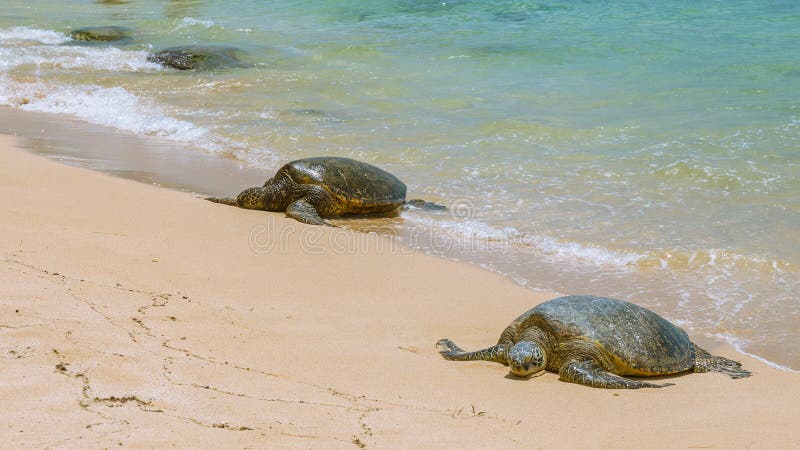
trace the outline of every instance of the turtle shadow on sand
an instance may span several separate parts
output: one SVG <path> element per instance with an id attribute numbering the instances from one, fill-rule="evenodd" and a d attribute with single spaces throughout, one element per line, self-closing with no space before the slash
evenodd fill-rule
<path id="1" fill-rule="evenodd" d="M 662 387 L 673 386 L 675 383 L 668 382 L 671 380 L 678 379 L 690 374 L 690 372 L 681 372 L 673 374 L 652 376 L 626 376 L 626 378 L 632 380 L 645 381 L 654 386 L 644 386 L 647 387 Z M 550 371 L 544 370 L 533 374 L 525 376 L 516 375 L 510 371 L 504 375 L 504 378 L 508 380 L 522 382 L 527 382 L 533 379 L 545 376 Z M 654 382 L 663 382 L 664 383 L 656 384 Z M 602 387 L 600 386 L 590 386 L 593 387 Z"/>
<path id="2" fill-rule="evenodd" d="M 179 70 L 202 70 L 227 69 L 245 67 L 245 65 L 240 59 L 241 50 L 235 47 L 228 46 L 206 45 L 192 45 L 167 48 L 151 54 L 147 56 L 148 61 Z"/>
<path id="3" fill-rule="evenodd" d="M 669 383 L 658 384 L 644 381 L 640 378 L 667 379 L 689 372 L 721 372 L 734 379 L 749 377 L 750 372 L 742 368 L 740 363 L 724 357 L 713 355 L 691 342 L 685 331 L 647 309 L 625 301 L 593 296 L 566 296 L 544 302 L 516 318 L 502 333 L 496 345 L 476 352 L 465 352 L 449 339 L 442 339 L 435 344 L 441 355 L 447 360 L 466 361 L 479 360 L 497 362 L 508 366 L 514 379 L 524 379 L 546 370 L 558 373 L 560 380 L 598 388 L 619 389 L 658 388 L 673 385 Z"/>
<path id="4" fill-rule="evenodd" d="M 533 378 L 537 378 L 544 375 L 544 371 L 543 371 L 536 373 L 529 376 L 518 376 L 511 372 L 505 373 L 507 374 L 503 377 L 506 379 L 514 381 L 528 381 Z"/>
<path id="5" fill-rule="evenodd" d="M 417 199 L 406 201 L 406 185 L 393 175 L 379 168 L 363 162 L 341 157 L 314 157 L 289 162 L 262 186 L 245 189 L 235 198 L 208 197 L 209 201 L 247 209 L 283 212 L 290 217 L 307 224 L 332 226 L 325 218 L 338 217 L 391 216 L 404 207 L 437 210 L 444 210 L 443 206 Z"/>

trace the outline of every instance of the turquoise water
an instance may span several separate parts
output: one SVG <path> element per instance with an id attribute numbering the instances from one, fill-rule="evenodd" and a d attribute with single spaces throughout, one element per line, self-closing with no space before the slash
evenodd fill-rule
<path id="1" fill-rule="evenodd" d="M 82 120 L 189 145 L 199 153 L 223 153 L 265 171 L 265 176 L 290 159 L 323 154 L 350 156 L 377 164 L 406 180 L 411 195 L 453 205 L 453 215 L 403 213 L 404 239 L 427 250 L 475 262 L 531 287 L 612 295 L 657 309 L 695 334 L 728 340 L 741 350 L 787 368 L 800 369 L 800 298 L 800 3 L 793 1 L 373 1 L 52 1 L 8 1 L 0 14 L 0 104 L 25 110 L 69 114 Z M 237 45 L 248 67 L 233 70 L 181 73 L 147 63 L 146 52 L 189 43 Z M 121 25 L 131 28 L 134 39 L 120 46 L 79 46 L 65 38 L 70 29 L 91 25 Z"/>

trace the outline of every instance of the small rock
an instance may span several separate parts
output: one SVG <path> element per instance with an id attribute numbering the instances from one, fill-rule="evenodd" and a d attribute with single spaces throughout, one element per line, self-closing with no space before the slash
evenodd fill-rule
<path id="1" fill-rule="evenodd" d="M 123 27 L 113 26 L 96 26 L 94 27 L 86 27 L 74 30 L 70 33 L 70 37 L 74 40 L 78 41 L 93 42 L 103 42 L 118 41 L 124 39 L 130 38 L 129 29 Z"/>
<path id="2" fill-rule="evenodd" d="M 160 64 L 164 66 L 174 68 L 180 70 L 203 70 L 233 68 L 243 66 L 238 57 L 239 50 L 235 47 L 215 46 L 182 46 L 164 49 L 148 56 L 148 61 Z"/>

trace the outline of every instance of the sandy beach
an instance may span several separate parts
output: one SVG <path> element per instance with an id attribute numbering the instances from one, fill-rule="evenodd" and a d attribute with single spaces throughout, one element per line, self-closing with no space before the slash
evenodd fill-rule
<path id="1" fill-rule="evenodd" d="M 187 447 L 226 448 L 705 448 L 800 448 L 800 376 L 773 368 L 718 344 L 694 338 L 713 352 L 741 361 L 754 376 L 736 381 L 716 373 L 672 376 L 673 387 L 631 391 L 593 389 L 561 382 L 551 372 L 528 380 L 511 379 L 501 364 L 445 362 L 433 348 L 438 338 L 447 337 L 470 349 L 491 345 L 508 322 L 527 309 L 559 294 L 531 291 L 477 267 L 407 251 L 385 237 L 303 225 L 277 214 L 242 210 L 209 203 L 191 195 L 59 164 L 16 148 L 14 137 L 0 135 L 0 404 L 0 441 L 13 448 Z"/>

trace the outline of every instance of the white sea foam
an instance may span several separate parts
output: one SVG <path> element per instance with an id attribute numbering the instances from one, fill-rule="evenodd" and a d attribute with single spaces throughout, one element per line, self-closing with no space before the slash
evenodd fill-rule
<path id="1" fill-rule="evenodd" d="M 244 145 L 236 145 L 233 150 L 233 154 L 236 158 L 245 162 L 250 166 L 261 169 L 275 170 L 279 165 L 280 159 L 276 152 L 268 148 L 262 147 L 250 148 Z"/>
<path id="2" fill-rule="evenodd" d="M 43 44 L 54 45 L 61 44 L 71 40 L 68 36 L 58 32 L 50 30 L 44 30 L 32 28 L 24 26 L 20 26 L 7 29 L 0 29 L 0 43 L 21 42 L 38 42 Z"/>
<path id="3" fill-rule="evenodd" d="M 177 28 L 178 29 L 183 29 L 194 26 L 201 26 L 205 28 L 210 28 L 215 25 L 215 21 L 208 19 L 198 19 L 190 17 L 184 17 L 181 21 Z"/>
<path id="4" fill-rule="evenodd" d="M 741 271 L 765 274 L 770 277 L 781 276 L 784 272 L 791 271 L 793 266 L 790 262 L 763 256 L 743 254 L 727 249 L 715 249 L 710 249 L 677 251 L 679 250 L 654 252 L 650 254 L 641 262 L 648 266 L 666 268 L 683 271 L 688 270 L 694 271 L 705 270 L 712 270 L 728 277 L 731 271 Z"/>
<path id="5" fill-rule="evenodd" d="M 0 71 L 7 71 L 21 66 L 34 65 L 40 70 L 45 69 L 50 70 L 71 69 L 115 71 L 127 72 L 132 71 L 154 71 L 163 70 L 160 65 L 147 61 L 147 52 L 124 50 L 112 47 L 99 48 L 75 46 L 47 46 L 37 45 L 33 46 L 0 47 Z"/>
<path id="6" fill-rule="evenodd" d="M 646 256 L 635 252 L 619 251 L 562 240 L 530 230 L 522 230 L 512 227 L 496 227 L 478 220 L 441 220 L 418 216 L 411 213 L 409 219 L 427 229 L 442 233 L 448 237 L 443 239 L 439 246 L 446 250 L 453 248 L 462 251 L 475 251 L 495 253 L 506 251 L 513 251 L 521 254 L 532 253 L 552 258 L 562 262 L 578 262 L 595 266 L 608 266 L 625 267 L 634 265 Z M 438 246 L 434 241 L 433 246 Z"/>
<path id="7" fill-rule="evenodd" d="M 18 41 L 54 44 L 66 42 L 70 39 L 54 31 L 17 27 L 7 30 L 0 30 L 0 104 L 30 111 L 71 115 L 90 123 L 108 126 L 144 135 L 160 136 L 178 142 L 190 143 L 211 151 L 226 149 L 228 144 L 223 138 L 215 137 L 204 128 L 170 116 L 162 107 L 121 87 L 107 87 L 62 83 L 50 80 L 48 70 L 58 74 L 66 70 L 75 70 L 120 72 L 160 70 L 160 66 L 147 61 L 147 53 L 143 51 L 131 51 L 110 47 L 57 46 L 49 45 L 19 45 Z M 10 76 L 11 71 L 20 67 L 30 73 L 30 69 L 24 66 L 34 66 L 34 76 Z"/>
<path id="8" fill-rule="evenodd" d="M 69 114 L 91 123 L 110 126 L 123 130 L 141 134 L 167 137 L 174 140 L 185 142 L 197 141 L 206 136 L 207 131 L 188 122 L 179 120 L 166 115 L 161 108 L 142 99 L 121 87 L 108 88 L 92 85 L 56 85 L 43 82 L 24 83 L 0 79 L 0 104 L 19 107 L 24 110 L 50 113 Z"/>
<path id="9" fill-rule="evenodd" d="M 71 115 L 90 123 L 107 126 L 142 135 L 154 136 L 174 142 L 183 143 L 211 152 L 227 152 L 244 159 L 256 158 L 260 163 L 273 162 L 277 159 L 272 150 L 265 148 L 247 149 L 243 144 L 221 136 L 191 122 L 172 117 L 162 106 L 148 99 L 139 96 L 121 87 L 105 87 L 90 85 L 57 84 L 43 81 L 27 82 L 15 81 L 0 73 L 0 105 L 14 107 L 28 111 Z"/>
<path id="10" fill-rule="evenodd" d="M 792 369 L 792 368 L 775 363 L 759 356 L 746 351 L 743 347 L 746 343 L 742 340 L 728 334 L 713 334 L 712 336 L 726 342 L 739 352 L 755 359 L 767 365 L 782 371 L 794 373 L 800 373 L 800 371 Z"/>
<path id="11" fill-rule="evenodd" d="M 171 117 L 159 106 L 141 98 L 121 87 L 108 88 L 92 85 L 58 85 L 41 82 L 28 83 L 12 81 L 0 76 L 0 105 L 12 106 L 28 111 L 63 114 L 71 115 L 90 123 L 113 127 L 117 129 L 144 135 L 157 136 L 171 141 L 190 144 L 212 152 L 225 151 L 236 145 L 223 138 L 214 135 L 204 128 L 188 122 Z"/>
<path id="12" fill-rule="evenodd" d="M 54 45 L 72 41 L 69 37 L 55 31 L 35 29 L 26 27 L 16 27 L 9 29 L 0 29 L 0 72 L 7 72 L 14 69 L 27 66 L 34 66 L 37 73 L 41 70 L 58 70 L 65 69 L 119 71 L 157 71 L 163 69 L 159 65 L 147 61 L 147 52 L 126 50 L 113 47 L 97 47 L 66 45 Z"/>
<path id="13" fill-rule="evenodd" d="M 562 258 L 573 259 L 588 262 L 595 265 L 606 265 L 622 267 L 634 265 L 646 255 L 629 251 L 620 251 L 612 250 L 597 246 L 580 244 L 580 243 L 567 241 L 540 234 L 525 234 L 518 239 L 521 244 L 527 244 L 547 255 L 554 255 Z"/>
<path id="14" fill-rule="evenodd" d="M 274 153 L 265 148 L 248 149 L 242 144 L 215 134 L 203 127 L 174 117 L 164 106 L 121 87 L 108 87 L 58 82 L 50 76 L 63 74 L 65 70 L 93 72 L 137 72 L 162 70 L 161 66 L 147 61 L 147 52 L 126 50 L 113 47 L 99 47 L 60 45 L 72 39 L 55 31 L 21 27 L 9 29 L 0 29 L 0 104 L 30 111 L 71 115 L 87 122 L 144 135 L 156 136 L 173 141 L 187 144 L 212 152 L 225 152 L 256 159 L 263 163 L 274 159 Z M 186 18 L 183 22 L 187 25 L 213 26 L 213 22 Z M 11 75 L 16 70 L 33 75 Z"/>

